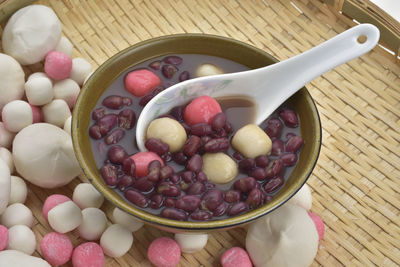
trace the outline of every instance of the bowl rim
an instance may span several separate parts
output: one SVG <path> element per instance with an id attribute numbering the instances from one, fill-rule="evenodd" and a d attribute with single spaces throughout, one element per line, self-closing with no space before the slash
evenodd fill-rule
<path id="1" fill-rule="evenodd" d="M 278 60 L 263 50 L 249 44 L 227 37 L 209 34 L 197 33 L 184 33 L 182 34 L 174 34 L 157 37 L 145 40 L 137 43 L 122 50 L 108 59 L 97 68 L 82 87 L 73 110 L 71 133 L 75 155 L 84 174 L 95 188 L 102 193 L 105 198 L 117 207 L 139 219 L 140 220 L 162 228 L 195 231 L 214 230 L 224 228 L 231 228 L 252 221 L 273 211 L 285 203 L 306 183 L 317 163 L 321 148 L 322 132 L 321 121 L 317 107 L 308 90 L 304 87 L 299 90 L 306 94 L 307 99 L 310 103 L 310 107 L 315 115 L 315 137 L 317 144 L 311 152 L 312 154 L 311 159 L 313 163 L 309 168 L 304 177 L 300 177 L 296 189 L 291 192 L 285 194 L 281 201 L 270 207 L 263 205 L 253 210 L 248 211 L 243 214 L 237 216 L 214 220 L 206 221 L 181 221 L 164 218 L 160 216 L 146 212 L 122 200 L 116 198 L 104 188 L 108 186 L 101 182 L 103 179 L 91 171 L 79 145 L 79 121 L 80 107 L 88 90 L 86 88 L 90 86 L 94 79 L 106 71 L 110 64 L 123 58 L 126 54 L 155 42 L 184 38 L 206 38 L 217 39 L 249 49 L 262 54 L 277 63 Z M 120 71 L 121 73 L 127 69 Z"/>

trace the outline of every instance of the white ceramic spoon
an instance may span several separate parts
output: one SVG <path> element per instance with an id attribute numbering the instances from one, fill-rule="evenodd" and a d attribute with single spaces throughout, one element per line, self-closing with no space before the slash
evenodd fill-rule
<path id="1" fill-rule="evenodd" d="M 254 123 L 259 124 L 264 120 L 278 107 L 286 100 L 306 84 L 315 78 L 341 64 L 360 56 L 374 48 L 379 40 L 380 32 L 373 24 L 360 24 L 303 53 L 283 61 L 258 69 L 241 72 L 202 77 L 185 81 L 172 86 L 155 96 L 143 109 L 137 122 L 136 135 L 137 144 L 141 151 L 146 151 L 144 144 L 147 127 L 149 123 L 160 115 L 169 112 L 173 107 L 182 105 L 199 96 L 207 95 L 215 97 L 243 95 L 253 99 L 257 107 L 256 119 Z M 358 41 L 360 36 L 365 36 L 366 40 L 362 43 Z"/>

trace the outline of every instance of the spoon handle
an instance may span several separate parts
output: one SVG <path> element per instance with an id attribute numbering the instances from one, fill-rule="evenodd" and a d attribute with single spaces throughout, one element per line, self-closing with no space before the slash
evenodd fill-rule
<path id="1" fill-rule="evenodd" d="M 315 78 L 339 65 L 357 57 L 371 50 L 376 45 L 379 40 L 379 31 L 374 25 L 368 24 L 360 24 L 303 53 L 273 65 L 262 68 L 255 72 L 253 77 L 262 76 L 265 82 L 260 82 L 255 91 L 256 99 L 264 100 L 268 99 L 268 103 L 259 103 L 259 112 L 256 123 L 259 124 L 267 117 L 282 103 L 306 84 Z M 268 85 L 270 90 L 263 90 Z M 264 99 L 263 94 L 267 94 Z M 364 42 L 359 40 L 364 39 Z M 269 93 L 274 91 L 274 94 Z"/>

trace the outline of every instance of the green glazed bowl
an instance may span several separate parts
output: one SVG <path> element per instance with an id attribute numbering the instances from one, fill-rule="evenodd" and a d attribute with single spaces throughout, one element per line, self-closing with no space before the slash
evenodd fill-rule
<path id="1" fill-rule="evenodd" d="M 146 212 L 135 207 L 127 202 L 112 189 L 105 184 L 95 163 L 90 144 L 88 132 L 91 112 L 103 93 L 117 77 L 132 66 L 153 58 L 169 54 L 206 54 L 225 58 L 245 65 L 252 69 L 261 67 L 275 63 L 277 60 L 267 53 L 259 49 L 244 43 L 228 38 L 218 36 L 202 34 L 178 34 L 156 38 L 141 42 L 122 51 L 110 58 L 95 71 L 82 88 L 73 111 L 72 124 L 72 137 L 74 148 L 77 158 L 84 173 L 93 185 L 110 201 L 116 206 L 144 222 L 164 230 L 172 232 L 205 232 L 210 230 L 227 229 L 247 223 L 272 211 L 284 203 L 297 192 L 309 177 L 317 161 L 321 145 L 321 126 L 319 116 L 315 104 L 305 87 L 300 90 L 288 100 L 299 116 L 301 124 L 300 129 L 305 144 L 300 153 L 298 163 L 287 181 L 271 201 L 256 209 L 235 217 L 203 222 L 179 221 L 163 218 Z"/>

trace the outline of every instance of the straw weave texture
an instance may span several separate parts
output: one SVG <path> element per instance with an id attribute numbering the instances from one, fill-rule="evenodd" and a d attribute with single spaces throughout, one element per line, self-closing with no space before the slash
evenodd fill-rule
<path id="1" fill-rule="evenodd" d="M 394 62 L 394 58 L 378 47 L 367 54 L 338 67 L 311 82 L 307 87 L 319 108 L 323 129 L 322 150 L 316 167 L 308 182 L 313 192 L 313 212 L 319 214 L 326 224 L 326 231 L 313 266 L 400 266 L 400 66 Z M 64 35 L 71 40 L 75 48 L 74 57 L 81 56 L 97 66 L 119 51 L 140 41 L 154 37 L 176 33 L 206 33 L 232 37 L 263 49 L 280 60 L 296 55 L 330 38 L 354 25 L 352 20 L 338 15 L 327 5 L 317 0 L 271 0 L 259 1 L 207 0 L 195 1 L 117 0 L 64 1 L 49 0 L 37 2 L 52 7 L 62 22 Z M 218 266 L 221 253 L 233 246 L 244 246 L 246 231 L 242 227 L 228 231 L 211 233 L 206 248 L 196 254 L 184 254 L 179 266 Z M 172 235 L 147 226 L 134 233 L 134 245 L 126 256 L 116 259 L 107 258 L 105 266 L 151 266 L 146 256 L 147 248 L 152 240 L 160 236 Z M 45 190 L 31 185 L 26 204 L 33 210 L 36 220 L 33 228 L 38 241 L 51 229 L 41 214 L 42 203 L 49 194 L 60 193 L 72 196 L 73 189 L 80 182 L 77 178 L 67 186 L 56 190 Z M 109 202 L 102 206 L 110 219 L 113 208 Z M 73 232 L 70 236 L 75 245 L 83 241 Z M 31 72 L 42 66 L 32 66 Z M 36 255 L 40 254 L 38 247 Z"/>

